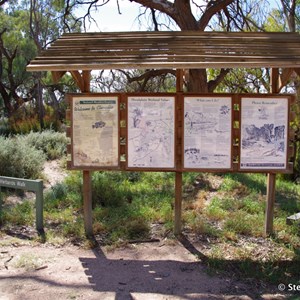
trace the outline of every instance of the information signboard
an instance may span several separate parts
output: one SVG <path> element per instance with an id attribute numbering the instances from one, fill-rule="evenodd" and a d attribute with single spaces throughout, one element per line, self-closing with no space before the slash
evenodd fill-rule
<path id="1" fill-rule="evenodd" d="M 69 163 L 69 169 L 94 170 L 101 170 L 112 169 L 116 170 L 161 171 L 234 172 L 268 172 L 291 173 L 293 154 L 289 141 L 293 140 L 292 132 L 289 127 L 292 116 L 290 109 L 295 97 L 291 95 L 257 95 L 253 94 L 245 95 L 221 94 L 160 93 L 156 94 L 114 94 L 73 94 L 69 95 L 71 107 L 71 146 L 69 150 L 72 159 Z"/>
<path id="2" fill-rule="evenodd" d="M 76 96 L 73 96 L 71 102 L 72 124 L 72 132 L 71 136 L 72 142 L 72 168 L 82 168 L 86 169 L 93 168 L 118 168 L 120 160 L 119 155 L 119 97 L 116 95 L 107 95 L 99 96 L 91 95 L 85 96 L 80 95 Z"/>
<path id="3" fill-rule="evenodd" d="M 228 97 L 212 96 L 208 97 L 200 96 L 184 96 L 184 117 L 183 162 L 183 169 L 230 169 L 232 168 L 232 98 Z"/>
<path id="4" fill-rule="evenodd" d="M 240 163 L 240 170 L 282 170 L 287 169 L 288 136 L 289 120 L 289 101 L 288 97 L 275 97 L 270 96 L 266 97 L 241 97 L 241 130 Z"/>
<path id="5" fill-rule="evenodd" d="M 175 169 L 175 96 L 167 96 L 161 95 L 159 96 L 128 96 L 127 101 L 127 168 L 160 169 Z"/>

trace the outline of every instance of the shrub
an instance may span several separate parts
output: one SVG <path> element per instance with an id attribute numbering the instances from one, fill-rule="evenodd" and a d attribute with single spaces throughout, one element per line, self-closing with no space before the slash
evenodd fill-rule
<path id="1" fill-rule="evenodd" d="M 52 130 L 46 130 L 42 132 L 31 132 L 27 135 L 23 136 L 19 136 L 18 138 L 23 140 L 23 142 L 30 146 L 35 147 L 35 148 L 44 152 L 49 160 L 60 158 L 66 154 L 67 145 L 68 143 L 68 139 L 65 133 L 56 132 Z"/>
<path id="2" fill-rule="evenodd" d="M 27 145 L 19 139 L 15 138 L 8 138 L 0 137 L 0 176 L 5 176 L 23 178 L 29 178 L 33 179 L 38 178 L 43 169 L 43 165 L 45 161 L 45 155 L 40 151 L 29 145 Z"/>
<path id="3" fill-rule="evenodd" d="M 3 223 L 5 224 L 24 225 L 33 224 L 34 220 L 34 212 L 33 205 L 30 201 L 25 201 L 25 202 L 17 204 L 17 205 L 10 207 L 5 210 L 3 214 Z"/>
<path id="4" fill-rule="evenodd" d="M 121 173 L 112 174 L 108 172 L 95 172 L 93 175 L 93 204 L 100 204 L 103 206 L 117 207 L 129 202 L 132 200 L 132 193 L 128 185 L 128 181 L 125 180 L 120 182 L 116 182 L 113 177 L 118 175 L 121 176 Z"/>

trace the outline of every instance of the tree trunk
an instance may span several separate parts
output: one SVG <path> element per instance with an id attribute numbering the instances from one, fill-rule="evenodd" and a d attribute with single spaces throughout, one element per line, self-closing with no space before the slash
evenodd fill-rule
<path id="1" fill-rule="evenodd" d="M 206 69 L 190 69 L 189 72 L 189 76 L 187 86 L 188 91 L 191 92 L 204 93 L 208 93 L 208 86 Z"/>

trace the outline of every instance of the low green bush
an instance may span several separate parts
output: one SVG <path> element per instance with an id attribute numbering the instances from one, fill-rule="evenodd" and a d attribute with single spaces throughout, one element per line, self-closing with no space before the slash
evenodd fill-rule
<path id="1" fill-rule="evenodd" d="M 19 138 L 5 138 L 0 136 L 0 176 L 4 176 L 22 178 L 34 179 L 38 178 L 43 169 L 43 165 L 45 161 L 45 156 L 43 152 L 25 143 Z"/>
<path id="2" fill-rule="evenodd" d="M 21 226 L 22 225 L 33 225 L 34 221 L 34 212 L 33 205 L 30 201 L 25 201 L 14 206 L 6 207 L 3 214 L 3 224 L 17 225 Z"/>
<path id="3" fill-rule="evenodd" d="M 31 132 L 27 135 L 22 136 L 18 136 L 18 138 L 28 145 L 33 147 L 44 152 L 48 160 L 52 160 L 55 159 L 60 158 L 66 154 L 67 145 L 68 143 L 68 139 L 65 133 L 57 132 L 50 130 L 46 130 L 41 132 Z"/>

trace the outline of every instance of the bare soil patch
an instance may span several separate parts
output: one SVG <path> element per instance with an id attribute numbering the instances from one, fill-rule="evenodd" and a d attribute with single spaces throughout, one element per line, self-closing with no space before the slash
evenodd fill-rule
<path id="1" fill-rule="evenodd" d="M 215 299 L 285 299 L 284 295 L 278 293 L 275 287 L 267 286 L 255 281 L 248 280 L 243 281 L 225 276 L 209 274 L 207 267 L 178 240 L 164 240 L 159 242 L 140 244 L 132 244 L 125 247 L 112 250 L 106 247 L 98 247 L 92 250 L 87 250 L 73 246 L 56 247 L 44 244 L 34 244 L 24 241 L 13 242 L 12 238 L 8 236 L 2 236 L 2 244 L 7 241 L 7 246 L 2 246 L 0 253 L 0 300 L 35 299 L 47 300 L 58 299 L 87 299 L 122 300 L 133 299 L 140 300 Z"/>

